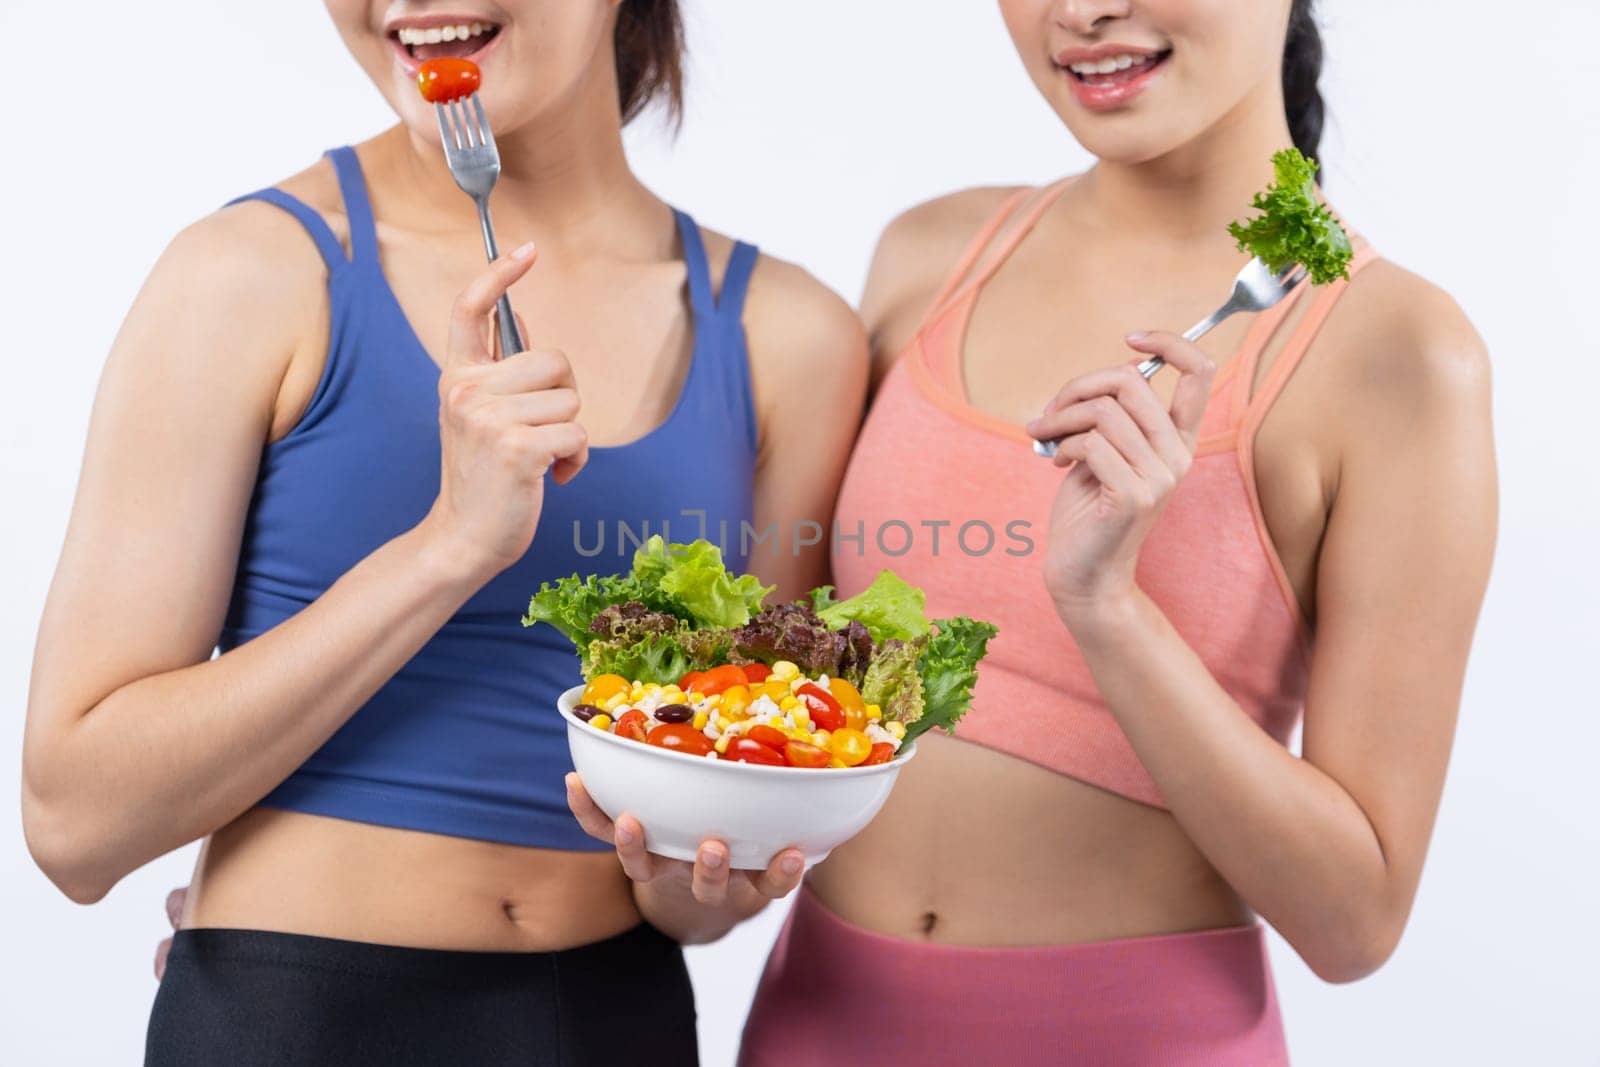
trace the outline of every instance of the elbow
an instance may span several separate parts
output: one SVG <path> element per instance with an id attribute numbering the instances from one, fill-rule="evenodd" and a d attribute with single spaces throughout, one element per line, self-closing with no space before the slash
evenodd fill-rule
<path id="1" fill-rule="evenodd" d="M 102 900 L 119 878 L 108 874 L 101 849 L 94 844 L 96 836 L 57 805 L 44 802 L 25 786 L 22 804 L 22 817 L 25 840 L 33 860 L 50 881 L 69 899 L 78 904 L 88 905 Z"/>
<path id="2" fill-rule="evenodd" d="M 1404 923 L 1375 919 L 1371 921 L 1354 922 L 1325 934 L 1315 945 L 1295 946 L 1308 966 L 1320 979 L 1331 984 L 1347 984 L 1368 977 L 1385 964 L 1397 948 Z"/>

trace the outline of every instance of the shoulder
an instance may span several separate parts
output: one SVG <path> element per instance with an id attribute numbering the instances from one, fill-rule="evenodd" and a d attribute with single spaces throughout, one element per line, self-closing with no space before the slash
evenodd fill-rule
<path id="1" fill-rule="evenodd" d="M 1354 276 L 1337 312 L 1330 318 L 1329 329 L 1342 356 L 1338 362 L 1342 387 L 1360 402 L 1412 419 L 1445 410 L 1487 405 L 1492 375 L 1487 347 L 1461 306 L 1442 288 L 1388 260 L 1379 259 Z"/>
<path id="2" fill-rule="evenodd" d="M 874 304 L 889 305 L 906 292 L 926 290 L 930 296 L 979 230 L 1021 186 L 991 186 L 963 190 L 919 203 L 890 220 L 877 241 L 867 288 Z"/>

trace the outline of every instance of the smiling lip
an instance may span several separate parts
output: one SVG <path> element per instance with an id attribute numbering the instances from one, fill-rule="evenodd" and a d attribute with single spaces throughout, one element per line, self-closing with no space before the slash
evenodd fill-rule
<path id="1" fill-rule="evenodd" d="M 1110 43 L 1088 48 L 1065 49 L 1053 57 L 1057 66 L 1068 80 L 1069 85 L 1080 104 L 1090 111 L 1106 111 L 1125 106 L 1143 91 L 1170 56 L 1170 50 L 1154 49 Z M 1110 70 L 1085 72 L 1080 69 L 1087 64 L 1105 64 L 1119 57 L 1130 57 L 1135 62 Z"/>
<path id="2" fill-rule="evenodd" d="M 394 56 L 408 77 L 416 77 L 424 61 L 412 55 L 406 45 L 400 43 L 398 34 L 402 30 L 423 30 L 480 23 L 493 29 L 481 35 L 482 45 L 473 52 L 460 57 L 481 65 L 484 59 L 494 48 L 503 35 L 504 25 L 487 18 L 444 13 L 398 17 L 385 24 L 384 31 Z"/>

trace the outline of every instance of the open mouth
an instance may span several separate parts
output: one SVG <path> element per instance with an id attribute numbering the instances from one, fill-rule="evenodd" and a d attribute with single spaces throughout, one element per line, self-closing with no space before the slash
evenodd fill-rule
<path id="1" fill-rule="evenodd" d="M 416 65 L 428 60 L 448 57 L 472 59 L 487 48 L 500 32 L 500 26 L 489 22 L 470 21 L 459 23 L 424 27 L 404 26 L 391 30 L 388 37 Z"/>
<path id="2" fill-rule="evenodd" d="M 1065 69 L 1078 81 L 1090 87 L 1109 87 L 1131 83 L 1153 70 L 1167 59 L 1172 53 L 1168 50 L 1145 54 L 1126 53 L 1105 57 L 1100 59 L 1075 62 L 1065 65 Z"/>

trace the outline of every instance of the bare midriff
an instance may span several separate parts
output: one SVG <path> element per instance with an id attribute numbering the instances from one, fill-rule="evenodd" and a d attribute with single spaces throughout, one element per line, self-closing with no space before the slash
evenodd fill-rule
<path id="1" fill-rule="evenodd" d="M 917 757 L 902 772 L 886 806 L 869 827 L 809 874 L 807 883 L 829 909 L 850 923 L 890 936 L 968 946 L 1016 946 L 1076 943 L 1241 925 L 1252 920 L 1251 912 L 1203 857 L 1168 811 L 1133 801 L 997 751 L 930 733 L 919 739 Z"/>
<path id="2" fill-rule="evenodd" d="M 556 951 L 600 941 L 630 929 L 641 921 L 629 885 L 613 853 L 552 851 L 371 825 L 289 811 L 255 808 L 210 837 L 203 847 L 185 909 L 183 926 L 239 928 L 305 934 L 390 945 L 475 951 Z"/>

